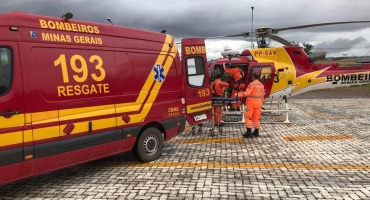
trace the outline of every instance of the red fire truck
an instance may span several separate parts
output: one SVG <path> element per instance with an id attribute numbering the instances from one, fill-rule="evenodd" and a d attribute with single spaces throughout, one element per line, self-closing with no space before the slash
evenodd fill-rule
<path id="1" fill-rule="evenodd" d="M 181 41 L 181 61 L 176 43 L 170 35 L 166 34 L 112 25 L 73 20 L 68 13 L 62 18 L 48 17 L 15 11 L 8 13 L 0 14 L 0 172 L 0 184 L 40 174 L 131 150 L 136 157 L 144 162 L 149 162 L 161 157 L 164 142 L 184 131 L 186 121 L 193 125 L 211 119 L 211 98 L 209 88 L 209 78 L 206 74 L 206 52 L 203 38 L 188 38 Z"/>

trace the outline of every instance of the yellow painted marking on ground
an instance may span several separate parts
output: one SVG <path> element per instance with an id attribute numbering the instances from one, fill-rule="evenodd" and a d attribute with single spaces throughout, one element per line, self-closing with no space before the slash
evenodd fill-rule
<path id="1" fill-rule="evenodd" d="M 192 130 L 192 126 L 186 126 L 184 132 L 187 132 Z"/>
<path id="2" fill-rule="evenodd" d="M 343 119 L 351 119 L 351 118 L 347 116 L 335 115 L 328 114 L 324 113 L 310 112 L 305 112 L 306 114 L 314 116 L 326 117 L 330 118 Z"/>
<path id="3" fill-rule="evenodd" d="M 195 138 L 193 139 L 182 139 L 170 140 L 166 143 L 186 144 L 195 143 L 205 144 L 216 143 L 244 143 L 244 139 L 242 138 Z"/>
<path id="4" fill-rule="evenodd" d="M 260 163 L 253 163 L 255 164 L 249 163 L 196 163 L 192 162 L 188 163 L 180 162 L 161 162 L 157 163 L 153 162 L 154 163 L 91 163 L 87 166 L 98 167 L 195 167 L 218 168 L 223 168 L 246 169 L 280 169 L 284 168 L 291 169 L 300 169 L 323 170 L 332 170 L 336 169 L 341 170 L 370 170 L 370 165 L 332 165 L 310 164 L 304 164 L 284 163 L 280 164 Z"/>
<path id="5" fill-rule="evenodd" d="M 292 136 L 282 137 L 287 141 L 300 141 L 317 140 L 343 140 L 352 139 L 351 137 L 342 135 L 338 135 L 340 136 Z"/>

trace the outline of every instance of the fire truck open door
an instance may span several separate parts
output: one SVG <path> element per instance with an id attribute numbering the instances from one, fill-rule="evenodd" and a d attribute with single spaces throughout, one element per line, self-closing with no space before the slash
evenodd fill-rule
<path id="1" fill-rule="evenodd" d="M 207 72 L 206 66 L 207 62 L 205 44 L 203 38 L 189 38 L 181 40 L 181 60 L 183 68 L 184 80 L 184 87 L 185 107 L 187 118 L 188 124 L 198 124 L 204 121 L 212 119 L 212 111 L 211 92 L 209 82 L 209 76 Z"/>

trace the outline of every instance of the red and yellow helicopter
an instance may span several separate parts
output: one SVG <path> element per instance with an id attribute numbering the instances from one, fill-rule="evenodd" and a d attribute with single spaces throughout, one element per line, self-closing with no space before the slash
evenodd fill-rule
<path id="1" fill-rule="evenodd" d="M 347 22 L 336 22 L 306 25 L 274 29 L 269 27 L 263 27 L 257 28 L 255 32 L 245 32 L 238 34 L 205 38 L 208 39 L 215 39 L 237 37 L 253 37 L 257 38 L 258 48 L 245 50 L 241 53 L 233 51 L 226 51 L 222 52 L 223 58 L 218 59 L 211 64 L 208 69 L 210 75 L 221 74 L 225 73 L 222 65 L 239 67 L 245 73 L 245 85 L 247 86 L 251 81 L 251 74 L 257 72 L 261 74 L 261 81 L 265 87 L 265 102 L 279 100 L 285 97 L 289 97 L 309 91 L 313 90 L 365 84 L 370 83 L 370 59 L 357 59 L 353 64 L 329 63 L 320 64 L 314 62 L 325 57 L 327 52 L 318 52 L 307 55 L 303 48 L 295 45 L 276 35 L 279 32 L 288 30 L 339 24 L 362 23 L 368 23 L 369 21 L 349 21 Z M 269 47 L 270 39 L 276 41 L 284 45 L 280 47 Z M 270 38 L 267 43 L 266 38 Z"/>

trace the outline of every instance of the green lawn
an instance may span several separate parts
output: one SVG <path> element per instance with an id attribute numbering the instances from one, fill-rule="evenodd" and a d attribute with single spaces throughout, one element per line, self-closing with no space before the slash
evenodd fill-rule
<path id="1" fill-rule="evenodd" d="M 361 87 L 366 88 L 370 88 L 370 84 L 365 84 L 361 85 Z M 360 87 L 360 85 L 352 85 L 354 86 L 349 86 L 352 87 Z"/>

